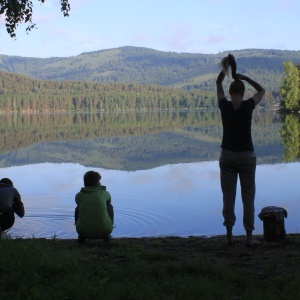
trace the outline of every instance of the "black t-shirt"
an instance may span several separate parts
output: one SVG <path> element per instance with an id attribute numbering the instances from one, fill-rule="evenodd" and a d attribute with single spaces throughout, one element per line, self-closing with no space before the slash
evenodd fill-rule
<path id="1" fill-rule="evenodd" d="M 233 107 L 232 103 L 225 98 L 219 102 L 219 106 L 221 113 L 223 129 L 223 136 L 222 141 L 221 148 L 237 152 L 248 151 L 254 151 L 251 133 L 252 112 L 255 108 L 255 103 L 253 98 L 246 100 L 242 101 L 241 106 L 236 111 Z"/>

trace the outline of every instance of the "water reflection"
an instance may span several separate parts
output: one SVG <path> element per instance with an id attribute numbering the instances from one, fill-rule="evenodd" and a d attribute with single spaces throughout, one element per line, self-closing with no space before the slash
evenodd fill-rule
<path id="1" fill-rule="evenodd" d="M 203 235 L 216 235 L 224 233 L 221 214 L 222 204 L 222 197 L 219 182 L 218 161 L 169 165 L 148 170 L 130 172 L 93 168 L 103 175 L 103 183 L 111 193 L 115 210 L 115 223 L 116 227 L 113 233 L 113 237 L 127 237 L 156 236 L 174 235 L 178 236 Z M 22 196 L 26 210 L 26 216 L 22 219 L 16 218 L 16 224 L 10 232 L 13 236 L 32 237 L 41 237 L 76 238 L 73 215 L 75 206 L 74 197 L 82 185 L 82 175 L 89 169 L 78 164 L 45 164 L 7 168 L 0 171 L 13 179 Z M 299 231 L 300 210 L 298 209 L 300 198 L 300 191 L 298 187 L 298 180 L 300 168 L 300 163 L 288 163 L 290 164 L 258 165 L 257 172 L 256 221 L 256 234 L 261 234 L 264 226 L 257 216 L 262 207 L 272 205 L 284 207 L 288 212 L 288 217 L 285 222 L 287 233 L 294 233 Z M 242 223 L 242 207 L 239 189 L 236 204 L 237 222 L 234 230 L 235 234 L 244 234 Z"/>
<path id="2" fill-rule="evenodd" d="M 62 114 L 4 115 L 0 120 L 0 177 L 11 177 L 22 196 L 26 209 L 26 215 L 24 219 L 17 218 L 15 227 L 11 230 L 12 236 L 35 237 L 51 237 L 56 234 L 59 238 L 76 238 L 73 216 L 75 206 L 74 197 L 82 185 L 82 176 L 89 169 L 95 169 L 103 175 L 103 183 L 112 194 L 116 217 L 115 237 L 173 235 L 182 236 L 223 234 L 221 210 L 222 206 L 218 164 L 222 131 L 219 112 L 202 112 L 126 113 L 100 114 Z M 253 117 L 253 139 L 258 160 L 256 209 L 258 213 L 262 207 L 272 205 L 285 207 L 289 214 L 286 223 L 287 232 L 299 232 L 299 197 L 298 179 L 300 170 L 299 163 L 283 163 L 299 159 L 299 117 L 287 116 L 282 119 L 275 111 L 256 111 Z M 243 234 L 241 200 L 238 194 L 236 209 L 238 219 L 235 228 L 235 234 Z M 256 217 L 256 233 L 262 233 L 262 222 Z"/>
<path id="3" fill-rule="evenodd" d="M 292 161 L 296 158 L 300 159 L 300 115 L 291 114 L 289 115 L 283 115 L 283 125 L 281 130 L 280 131 L 281 137 L 281 141 L 284 146 L 285 150 L 284 151 L 284 160 L 287 161 Z"/>
<path id="4" fill-rule="evenodd" d="M 206 112 L 127 113 L 119 114 L 58 114 L 6 116 L 0 120 L 1 130 L 0 139 L 0 167 L 8 167 L 14 165 L 34 164 L 48 162 L 60 163 L 65 162 L 78 163 L 82 165 L 121 170 L 143 170 L 170 164 L 217 160 L 219 156 L 222 131 L 220 116 L 218 111 Z M 279 115 L 272 111 L 264 112 L 256 111 L 253 118 L 253 138 L 258 159 L 258 163 L 278 163 L 282 161 L 283 153 L 283 147 L 280 141 L 280 131 L 282 124 Z"/>

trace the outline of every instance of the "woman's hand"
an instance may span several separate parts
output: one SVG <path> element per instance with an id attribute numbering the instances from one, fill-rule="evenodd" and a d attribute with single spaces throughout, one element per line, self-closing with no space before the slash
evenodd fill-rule
<path id="1" fill-rule="evenodd" d="M 240 80 L 246 80 L 248 77 L 242 74 L 239 74 L 239 72 L 236 76 L 237 79 Z"/>

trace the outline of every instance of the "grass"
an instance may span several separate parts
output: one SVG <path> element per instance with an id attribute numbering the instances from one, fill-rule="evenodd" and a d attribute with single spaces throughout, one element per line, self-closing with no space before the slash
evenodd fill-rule
<path id="1" fill-rule="evenodd" d="M 108 243 L 101 241 L 89 241 L 84 245 L 78 245 L 75 240 L 45 239 L 19 239 L 1 238 L 0 243 L 0 299 L 127 299 L 253 299 L 299 299 L 300 293 L 299 283 L 300 277 L 300 239 L 299 235 L 288 236 L 287 241 L 280 243 L 263 243 L 259 248 L 246 248 L 242 237 L 237 239 L 236 245 L 229 247 L 224 244 L 224 237 L 205 238 L 199 237 L 182 238 L 176 237 L 152 238 L 141 238 L 137 239 L 123 238 L 113 239 Z"/>

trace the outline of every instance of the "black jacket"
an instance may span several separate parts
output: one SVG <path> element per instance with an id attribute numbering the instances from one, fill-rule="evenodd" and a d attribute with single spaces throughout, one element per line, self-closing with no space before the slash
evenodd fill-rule
<path id="1" fill-rule="evenodd" d="M 25 213 L 24 206 L 21 200 L 21 197 L 17 189 L 10 185 L 4 183 L 0 183 L 0 212 L 5 213 L 9 213 L 13 212 L 17 214 L 18 216 L 22 218 L 23 217 Z"/>

